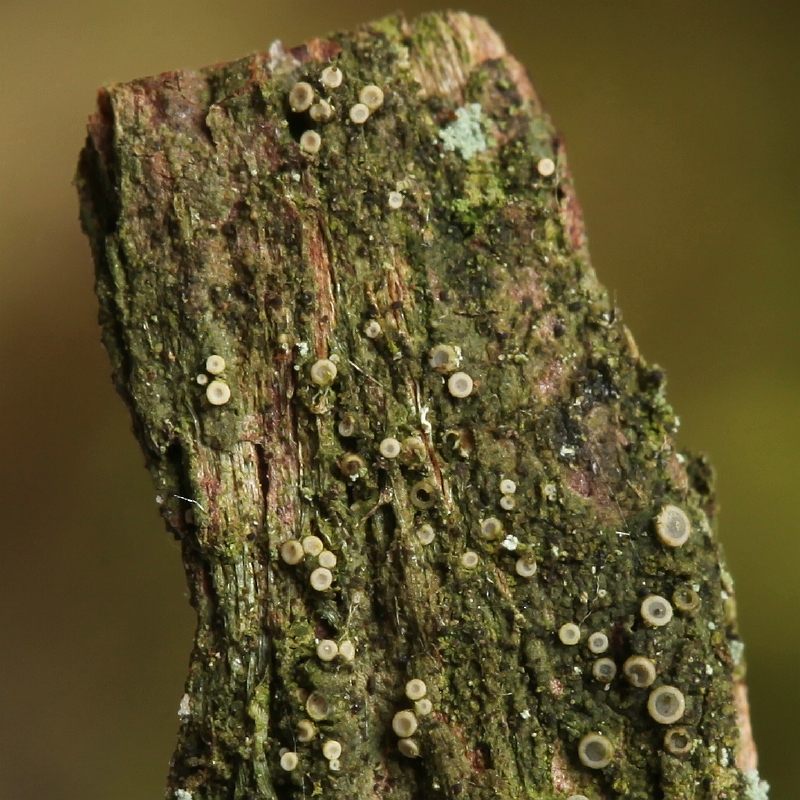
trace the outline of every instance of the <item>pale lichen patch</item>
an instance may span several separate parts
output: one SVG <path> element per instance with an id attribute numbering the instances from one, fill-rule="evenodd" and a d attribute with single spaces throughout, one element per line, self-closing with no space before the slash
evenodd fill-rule
<path id="1" fill-rule="evenodd" d="M 456 119 L 446 127 L 440 130 L 438 134 L 442 141 L 444 149 L 448 151 L 457 151 L 465 160 L 469 160 L 477 154 L 486 150 L 488 146 L 482 127 L 482 111 L 480 103 L 473 103 L 455 110 Z"/>
<path id="2" fill-rule="evenodd" d="M 746 788 L 746 796 L 747 800 L 769 800 L 769 783 L 761 779 L 757 770 L 750 770 L 745 772 Z"/>

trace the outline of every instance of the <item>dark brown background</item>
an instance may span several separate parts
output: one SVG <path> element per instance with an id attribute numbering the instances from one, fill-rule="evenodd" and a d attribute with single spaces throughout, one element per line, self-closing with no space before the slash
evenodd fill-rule
<path id="1" fill-rule="evenodd" d="M 170 69 L 233 59 L 281 38 L 287 45 L 393 11 L 396 3 L 143 0 L 0 1 L 0 531 L 0 796 L 6 800 L 136 800 L 161 796 L 192 633 L 178 551 L 160 524 L 151 487 L 99 344 L 88 247 L 79 231 L 72 174 L 97 86 Z M 741 622 L 746 639 L 755 730 L 762 754 L 762 774 L 773 783 L 772 800 L 795 799 L 800 742 L 800 455 L 800 169 L 800 8 L 796 2 L 468 2 L 467 9 L 488 16 L 529 71 L 566 140 L 587 220 L 594 262 L 602 281 L 613 291 L 647 358 L 669 369 L 671 399 L 682 416 L 681 443 L 711 453 L 719 472 L 723 540 L 737 583 Z M 410 16 L 429 7 L 415 0 L 404 7 Z"/>

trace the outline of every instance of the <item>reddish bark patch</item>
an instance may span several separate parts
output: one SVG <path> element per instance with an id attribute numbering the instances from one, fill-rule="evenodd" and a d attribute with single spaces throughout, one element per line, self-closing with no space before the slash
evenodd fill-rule
<path id="1" fill-rule="evenodd" d="M 574 471 L 569 474 L 567 481 L 567 485 L 572 491 L 585 498 L 590 498 L 593 494 L 591 477 L 582 471 Z"/>
<path id="2" fill-rule="evenodd" d="M 744 771 L 755 770 L 758 764 L 758 757 L 755 743 L 753 737 L 750 715 L 747 686 L 741 681 L 734 683 L 733 696 L 740 735 L 739 745 L 736 757 L 736 765 Z"/>
<path id="3" fill-rule="evenodd" d="M 571 174 L 568 167 L 564 174 L 564 180 L 558 185 L 562 195 L 560 206 L 560 217 L 562 225 L 567 235 L 567 239 L 575 251 L 584 250 L 587 245 L 582 210 L 573 187 Z M 559 135 L 555 139 L 554 143 L 557 157 L 560 163 L 566 163 L 565 147 L 563 138 Z"/>
<path id="4" fill-rule="evenodd" d="M 562 361 L 555 359 L 549 363 L 537 381 L 537 390 L 544 400 L 554 394 L 558 394 L 562 389 L 565 383 L 567 370 Z"/>
<path id="5" fill-rule="evenodd" d="M 508 283 L 506 288 L 510 297 L 520 303 L 527 298 L 530 301 L 534 309 L 539 310 L 543 307 L 544 294 L 541 288 L 540 279 L 536 270 L 532 267 L 524 267 L 517 272 L 514 280 Z"/>

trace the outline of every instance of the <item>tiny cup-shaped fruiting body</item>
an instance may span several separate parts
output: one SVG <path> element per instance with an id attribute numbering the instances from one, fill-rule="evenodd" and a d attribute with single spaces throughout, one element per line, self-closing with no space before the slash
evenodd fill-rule
<path id="1" fill-rule="evenodd" d="M 389 208 L 393 210 L 397 210 L 401 208 L 403 204 L 404 200 L 403 193 L 396 191 L 392 191 L 388 194 L 387 203 Z"/>
<path id="2" fill-rule="evenodd" d="M 676 505 L 666 505 L 656 518 L 656 533 L 663 544 L 669 547 L 679 547 L 687 541 L 691 533 L 691 523 L 685 512 Z"/>
<path id="3" fill-rule="evenodd" d="M 369 118 L 370 110 L 364 103 L 356 103 L 349 109 L 349 117 L 352 122 L 357 125 L 364 125 Z"/>
<path id="4" fill-rule="evenodd" d="M 319 133 L 314 130 L 307 130 L 302 133 L 299 142 L 300 146 L 303 151 L 309 154 L 316 154 L 321 149 L 322 139 Z"/>
<path id="5" fill-rule="evenodd" d="M 337 88 L 342 84 L 343 78 L 343 73 L 337 66 L 329 65 L 323 69 L 320 75 L 320 81 L 326 88 L 333 89 Z"/>
<path id="6" fill-rule="evenodd" d="M 513 495 L 516 491 L 517 487 L 514 481 L 506 478 L 500 481 L 499 488 L 501 494 L 506 495 Z"/>
<path id="7" fill-rule="evenodd" d="M 352 641 L 348 640 L 343 640 L 338 644 L 339 654 L 345 661 L 350 662 L 354 660 L 356 654 L 355 647 Z"/>
<path id="8" fill-rule="evenodd" d="M 413 736 L 417 729 L 418 723 L 416 715 L 411 710 L 402 710 L 395 714 L 392 721 L 392 727 L 395 734 L 401 738 L 407 738 Z"/>
<path id="9" fill-rule="evenodd" d="M 534 577 L 537 571 L 537 563 L 535 559 L 531 554 L 520 558 L 516 561 L 515 568 L 516 574 L 523 578 L 529 579 Z"/>
<path id="10" fill-rule="evenodd" d="M 335 659 L 339 652 L 339 647 L 335 641 L 328 639 L 322 639 L 317 645 L 316 652 L 319 659 L 325 662 L 329 662 Z"/>
<path id="11" fill-rule="evenodd" d="M 664 724 L 672 724 L 680 720 L 685 711 L 685 698 L 681 691 L 673 686 L 666 685 L 659 687 L 651 692 L 648 701 L 648 712 L 655 721 Z"/>
<path id="12" fill-rule="evenodd" d="M 555 171 L 555 164 L 554 160 L 548 157 L 540 159 L 537 163 L 537 170 L 542 177 L 550 177 Z"/>
<path id="13" fill-rule="evenodd" d="M 382 328 L 380 324 L 377 320 L 371 320 L 365 325 L 364 329 L 364 333 L 367 338 L 374 339 L 378 338 L 382 332 Z"/>
<path id="14" fill-rule="evenodd" d="M 218 380 L 213 380 L 208 385 L 206 389 L 206 396 L 208 400 L 212 405 L 219 406 L 223 405 L 229 402 L 231 395 L 230 387 L 225 382 Z"/>
<path id="15" fill-rule="evenodd" d="M 359 93 L 359 101 L 367 107 L 370 112 L 374 112 L 383 105 L 384 99 L 384 94 L 381 88 L 373 84 L 362 87 Z"/>
<path id="16" fill-rule="evenodd" d="M 659 627 L 667 625 L 672 619 L 673 615 L 673 610 L 671 605 L 668 600 L 658 595 L 650 595 L 644 599 L 641 605 L 641 613 L 642 617 L 647 624 L 652 626 Z"/>
<path id="17" fill-rule="evenodd" d="M 421 699 L 414 702 L 414 710 L 417 717 L 426 716 L 432 712 L 432 702 L 426 696 Z"/>
<path id="18" fill-rule="evenodd" d="M 503 532 L 503 526 L 501 521 L 495 517 L 490 517 L 480 521 L 480 534 L 483 539 L 492 540 L 500 537 Z"/>
<path id="19" fill-rule="evenodd" d="M 631 656 L 623 663 L 623 672 L 629 683 L 633 686 L 639 688 L 646 688 L 652 685 L 656 678 L 656 666 L 652 660 L 643 656 Z"/>
<path id="20" fill-rule="evenodd" d="M 429 365 L 436 371 L 444 373 L 449 373 L 456 369 L 459 363 L 459 359 L 457 351 L 452 346 L 444 344 L 440 344 L 433 347 L 429 353 Z"/>
<path id="21" fill-rule="evenodd" d="M 301 113 L 307 111 L 311 106 L 315 97 L 315 92 L 312 86 L 308 82 L 302 81 L 295 84 L 290 91 L 289 96 L 289 105 L 292 111 L 296 113 Z"/>
<path id="22" fill-rule="evenodd" d="M 285 751 L 280 757 L 280 765 L 283 770 L 289 772 L 296 769 L 299 761 L 297 753 L 292 751 Z"/>
<path id="23" fill-rule="evenodd" d="M 396 439 L 391 437 L 387 437 L 380 442 L 379 447 L 379 452 L 384 458 L 391 459 L 395 459 L 400 454 L 401 450 L 400 442 Z"/>
<path id="24" fill-rule="evenodd" d="M 318 557 L 318 562 L 320 566 L 329 569 L 333 569 L 337 563 L 337 556 L 331 550 L 323 550 Z"/>
<path id="25" fill-rule="evenodd" d="M 688 587 L 679 587 L 673 594 L 672 600 L 676 608 L 687 613 L 692 613 L 698 610 L 702 602 L 699 595 L 692 589 Z"/>
<path id="26" fill-rule="evenodd" d="M 417 741 L 411 738 L 403 738 L 398 741 L 398 751 L 404 756 L 410 758 L 415 758 L 419 756 L 420 750 Z"/>
<path id="27" fill-rule="evenodd" d="M 607 651 L 609 644 L 608 638 L 606 634 L 602 632 L 595 632 L 589 635 L 587 643 L 590 651 L 596 654 L 603 653 Z"/>
<path id="28" fill-rule="evenodd" d="M 475 445 L 475 440 L 472 431 L 466 428 L 457 428 L 446 431 L 443 438 L 443 442 L 446 447 L 462 458 L 467 458 L 473 452 Z"/>
<path id="29" fill-rule="evenodd" d="M 333 759 L 328 762 L 329 769 L 332 771 L 337 772 L 341 769 L 341 764 L 339 759 Z"/>
<path id="30" fill-rule="evenodd" d="M 312 382 L 320 386 L 328 386 L 332 384 L 336 377 L 338 371 L 336 365 L 329 359 L 320 359 L 313 364 L 310 371 L 310 375 Z"/>
<path id="31" fill-rule="evenodd" d="M 667 751 L 673 755 L 685 755 L 691 752 L 695 741 L 685 728 L 674 728 L 667 731 L 664 738 L 664 746 Z"/>
<path id="32" fill-rule="evenodd" d="M 315 557 L 319 555 L 324 550 L 324 545 L 321 539 L 316 536 L 307 536 L 302 539 L 302 546 L 305 553 L 310 556 Z"/>
<path id="33" fill-rule="evenodd" d="M 471 569 L 475 568 L 479 562 L 479 558 L 478 554 L 473 551 L 467 551 L 462 554 L 460 561 L 461 564 L 464 568 Z"/>
<path id="34" fill-rule="evenodd" d="M 588 798 L 584 795 L 573 795 L 566 799 L 569 800 L 588 800 Z"/>
<path id="35" fill-rule="evenodd" d="M 322 746 L 322 753 L 325 758 L 330 761 L 338 759 L 341 755 L 342 751 L 342 747 L 339 741 L 333 739 L 329 739 L 324 742 Z"/>
<path id="36" fill-rule="evenodd" d="M 196 381 L 198 385 L 203 386 L 207 385 L 209 381 L 208 377 L 205 373 L 201 373 L 196 376 Z"/>
<path id="37" fill-rule="evenodd" d="M 413 701 L 421 700 L 427 694 L 427 687 L 424 681 L 420 679 L 411 679 L 406 683 L 405 690 L 406 697 Z"/>
<path id="38" fill-rule="evenodd" d="M 298 540 L 290 539 L 283 543 L 280 550 L 280 554 L 282 559 L 286 564 L 295 565 L 299 563 L 303 560 L 305 553 L 302 544 Z"/>
<path id="39" fill-rule="evenodd" d="M 317 731 L 312 721 L 307 719 L 303 719 L 298 722 L 296 730 L 296 736 L 298 741 L 304 743 L 312 741 L 316 736 Z"/>
<path id="40" fill-rule="evenodd" d="M 333 580 L 332 572 L 328 569 L 323 567 L 319 567 L 312 572 L 310 576 L 310 584 L 313 589 L 320 592 L 328 590 L 331 587 Z"/>
<path id="41" fill-rule="evenodd" d="M 580 640 L 581 634 L 579 626 L 574 623 L 570 622 L 562 625 L 558 631 L 558 637 L 563 644 L 570 646 L 576 645 Z"/>
<path id="42" fill-rule="evenodd" d="M 435 504 L 438 493 L 437 487 L 430 480 L 421 480 L 413 485 L 410 491 L 410 498 L 412 505 L 421 510 L 425 510 L 429 509 Z"/>
<path id="43" fill-rule="evenodd" d="M 320 100 L 312 105 L 309 111 L 309 115 L 314 122 L 323 123 L 329 121 L 333 116 L 334 112 L 330 103 L 325 100 Z"/>
<path id="44" fill-rule="evenodd" d="M 516 501 L 513 495 L 503 495 L 499 501 L 499 505 L 503 510 L 510 511 L 514 509 L 516 505 Z"/>
<path id="45" fill-rule="evenodd" d="M 593 663 L 592 670 L 593 676 L 599 681 L 605 683 L 610 683 L 616 675 L 617 671 L 616 665 L 612 659 L 608 658 L 600 658 Z"/>
<path id="46" fill-rule="evenodd" d="M 585 735 L 580 741 L 578 748 L 578 755 L 581 763 L 590 768 L 595 769 L 601 769 L 607 766 L 612 760 L 614 749 L 610 740 L 606 737 L 600 734 L 592 734 Z"/>
<path id="47" fill-rule="evenodd" d="M 402 441 L 401 448 L 400 460 L 408 467 L 420 466 L 426 462 L 428 453 L 424 441 L 418 436 L 409 436 Z"/>
<path id="48" fill-rule="evenodd" d="M 338 431 L 341 436 L 346 437 L 352 437 L 356 432 L 356 419 L 354 415 L 347 413 L 341 419 L 338 425 Z"/>
<path id="49" fill-rule="evenodd" d="M 435 537 L 435 532 L 432 526 L 426 523 L 419 526 L 416 530 L 416 535 L 422 545 L 427 545 L 432 543 Z"/>
<path id="50" fill-rule="evenodd" d="M 319 721 L 325 719 L 328 715 L 330 711 L 330 706 L 326 697 L 320 691 L 314 691 L 308 697 L 306 701 L 306 710 L 310 718 L 315 721 Z"/>
<path id="51" fill-rule="evenodd" d="M 456 372 L 450 376 L 447 383 L 449 392 L 453 397 L 461 399 L 468 397 L 473 392 L 474 382 L 470 375 L 464 372 Z"/>
<path id="52" fill-rule="evenodd" d="M 347 477 L 354 480 L 362 473 L 366 466 L 365 461 L 356 454 L 350 453 L 343 456 L 339 463 L 341 472 Z"/>
<path id="53" fill-rule="evenodd" d="M 225 370 L 226 364 L 225 359 L 221 356 L 214 354 L 208 357 L 206 361 L 206 371 L 210 374 L 215 376 L 220 374 Z"/>

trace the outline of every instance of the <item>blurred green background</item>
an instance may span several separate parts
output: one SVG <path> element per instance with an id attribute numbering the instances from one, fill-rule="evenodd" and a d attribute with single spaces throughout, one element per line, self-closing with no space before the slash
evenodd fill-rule
<path id="1" fill-rule="evenodd" d="M 142 0 L 0 0 L 0 364 L 5 378 L 0 382 L 0 532 L 0 796 L 6 800 L 132 800 L 162 796 L 193 629 L 177 548 L 163 529 L 125 410 L 111 387 L 107 359 L 99 344 L 90 253 L 78 225 L 72 174 L 98 86 L 176 68 L 192 68 L 266 48 L 275 37 L 292 44 L 396 10 L 397 1 L 317 2 Z M 616 297 L 645 357 L 668 368 L 670 397 L 683 419 L 682 446 L 710 453 L 719 472 L 722 538 L 738 587 L 741 626 L 746 637 L 753 716 L 763 775 L 773 784 L 772 800 L 794 800 L 800 737 L 800 416 L 800 5 L 795 2 L 498 2 L 466 2 L 466 9 L 489 17 L 527 68 L 566 141 L 588 225 L 595 268 Z M 404 4 L 409 16 L 432 7 L 415 0 Z"/>

